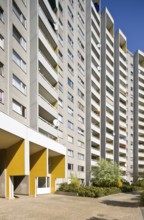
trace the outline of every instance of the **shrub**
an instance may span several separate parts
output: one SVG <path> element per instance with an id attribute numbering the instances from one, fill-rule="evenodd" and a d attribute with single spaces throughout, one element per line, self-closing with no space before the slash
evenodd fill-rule
<path id="1" fill-rule="evenodd" d="M 133 186 L 131 185 L 123 184 L 122 188 L 121 186 L 121 191 L 124 192 L 132 192 L 133 190 Z"/>
<path id="2" fill-rule="evenodd" d="M 143 207 L 144 205 L 144 192 L 142 192 L 140 196 L 140 203 Z"/>
<path id="3" fill-rule="evenodd" d="M 62 183 L 59 189 L 59 191 L 66 192 L 74 192 L 78 193 L 79 196 L 86 197 L 96 198 L 112 194 L 115 194 L 121 192 L 120 188 L 114 187 L 103 187 L 87 186 L 83 186 L 77 187 L 77 185 L 73 183 L 67 184 L 69 183 Z"/>
<path id="4" fill-rule="evenodd" d="M 98 166 L 93 169 L 92 171 L 92 175 L 93 177 L 91 181 L 92 183 L 92 185 L 102 187 L 110 187 L 115 186 L 115 188 L 118 184 L 119 179 L 120 181 L 120 172 L 117 164 L 111 161 L 106 161 L 108 160 L 100 159 L 102 160 L 98 161 Z"/>

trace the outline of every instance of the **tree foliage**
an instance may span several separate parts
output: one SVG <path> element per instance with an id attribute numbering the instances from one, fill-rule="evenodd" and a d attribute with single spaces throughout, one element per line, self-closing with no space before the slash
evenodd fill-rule
<path id="1" fill-rule="evenodd" d="M 120 172 L 118 166 L 115 162 L 109 161 L 102 159 L 98 162 L 97 168 L 96 166 L 92 171 L 92 180 L 91 178 L 92 185 L 96 186 L 105 187 L 118 186 L 118 182 L 119 182 L 121 178 L 120 177 Z"/>

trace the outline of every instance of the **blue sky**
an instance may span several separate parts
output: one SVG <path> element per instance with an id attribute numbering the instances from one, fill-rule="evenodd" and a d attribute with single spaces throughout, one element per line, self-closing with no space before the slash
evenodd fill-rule
<path id="1" fill-rule="evenodd" d="M 134 53 L 135 51 L 139 49 L 144 52 L 144 0 L 101 0 L 101 9 L 103 10 L 105 6 L 107 7 L 114 20 L 115 24 L 115 31 L 119 28 L 120 28 L 127 38 L 127 46 L 130 51 Z"/>

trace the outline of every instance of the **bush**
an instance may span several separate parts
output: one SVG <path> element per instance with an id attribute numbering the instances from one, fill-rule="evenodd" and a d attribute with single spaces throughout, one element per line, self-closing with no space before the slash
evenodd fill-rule
<path id="1" fill-rule="evenodd" d="M 143 207 L 144 205 L 144 192 L 142 192 L 140 198 L 140 203 Z"/>
<path id="2" fill-rule="evenodd" d="M 121 186 L 121 191 L 125 193 L 126 192 L 132 192 L 133 190 L 133 186 L 131 185 L 123 184 L 122 188 Z"/>
<path id="3" fill-rule="evenodd" d="M 115 194 L 121 192 L 121 190 L 119 188 L 115 187 L 105 187 L 101 188 L 103 187 L 88 186 L 84 186 L 76 187 L 78 186 L 72 183 L 68 184 L 66 183 L 62 183 L 59 189 L 59 191 L 68 192 L 74 192 L 78 193 L 79 196 L 86 197 L 96 198 L 112 194 Z"/>
<path id="4" fill-rule="evenodd" d="M 118 182 L 120 179 L 120 172 L 118 166 L 115 162 L 109 161 L 102 159 L 99 161 L 98 162 L 98 166 L 93 169 L 92 171 L 92 175 L 93 177 L 91 181 L 93 186 L 102 187 L 117 187 L 118 183 Z"/>
<path id="5" fill-rule="evenodd" d="M 80 196 L 87 197 L 91 197 L 96 198 L 108 195 L 118 193 L 122 191 L 119 188 L 115 187 L 104 187 L 104 188 L 92 186 L 84 186 L 86 187 L 81 186 L 78 191 L 78 195 Z"/>
<path id="6" fill-rule="evenodd" d="M 135 184 L 135 186 L 139 186 L 144 188 L 144 180 L 138 180 Z"/>

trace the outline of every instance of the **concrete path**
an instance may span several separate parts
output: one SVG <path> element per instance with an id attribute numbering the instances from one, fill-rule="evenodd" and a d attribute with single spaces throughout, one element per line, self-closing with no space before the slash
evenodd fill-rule
<path id="1" fill-rule="evenodd" d="M 142 214 L 138 205 L 139 195 L 135 194 L 126 194 L 120 193 L 122 194 L 118 194 L 109 196 L 97 199 L 89 198 L 78 197 L 57 195 L 53 195 L 39 196 L 36 198 L 21 196 L 13 200 L 0 199 L 0 220 L 60 220 L 143 220 Z"/>

